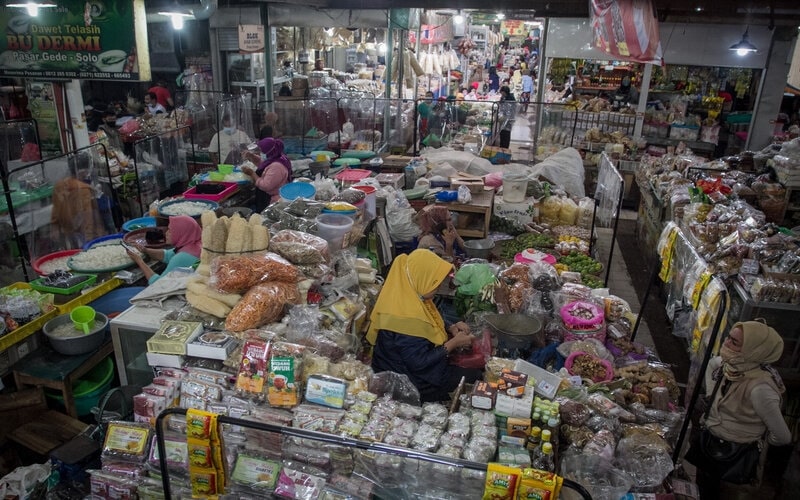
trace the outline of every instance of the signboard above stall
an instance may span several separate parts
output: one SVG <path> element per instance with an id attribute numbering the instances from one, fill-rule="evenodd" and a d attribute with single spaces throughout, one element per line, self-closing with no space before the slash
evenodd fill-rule
<path id="1" fill-rule="evenodd" d="M 61 0 L 56 8 L 39 9 L 37 16 L 29 16 L 25 9 L 7 8 L 0 10 L 0 26 L 4 27 L 6 34 L 0 40 L 0 77 L 13 77 L 55 79 L 80 79 L 146 81 L 151 80 L 144 0 L 109 0 L 97 1 L 75 0 Z"/>

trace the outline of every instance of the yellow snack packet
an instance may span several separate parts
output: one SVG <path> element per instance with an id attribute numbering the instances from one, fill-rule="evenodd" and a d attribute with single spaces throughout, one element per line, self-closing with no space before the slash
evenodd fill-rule
<path id="1" fill-rule="evenodd" d="M 520 477 L 522 472 L 521 469 L 496 463 L 489 463 L 487 467 L 486 479 L 482 500 L 515 500 Z"/>
<path id="2" fill-rule="evenodd" d="M 531 468 L 523 469 L 516 497 L 517 500 L 555 500 L 558 498 L 563 480 L 564 479 L 554 473 Z"/>

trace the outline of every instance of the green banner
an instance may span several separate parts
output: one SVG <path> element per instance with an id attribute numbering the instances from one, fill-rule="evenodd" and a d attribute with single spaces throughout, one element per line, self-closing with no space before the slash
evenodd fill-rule
<path id="1" fill-rule="evenodd" d="M 149 55 L 147 51 L 146 26 L 144 4 L 142 0 L 63 0 L 54 8 L 39 8 L 37 16 L 30 16 L 25 9 L 6 7 L 0 11 L 0 26 L 5 26 L 5 36 L 0 38 L 0 77 L 48 78 L 150 81 Z"/>

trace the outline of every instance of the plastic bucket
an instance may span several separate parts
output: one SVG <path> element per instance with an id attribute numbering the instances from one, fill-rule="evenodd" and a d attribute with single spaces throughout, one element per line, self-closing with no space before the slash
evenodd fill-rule
<path id="1" fill-rule="evenodd" d="M 96 312 L 92 307 L 86 306 L 78 306 L 70 312 L 70 317 L 76 329 L 81 331 L 85 334 L 89 334 L 93 327 Z"/>
<path id="2" fill-rule="evenodd" d="M 73 383 L 73 396 L 77 414 L 83 416 L 90 414 L 93 407 L 97 405 L 99 399 L 110 387 L 113 381 L 114 369 L 114 364 L 111 357 L 107 357 L 103 361 Z M 63 406 L 63 397 L 60 392 L 45 390 L 46 396 L 58 402 Z"/>
<path id="3" fill-rule="evenodd" d="M 317 229 L 317 235 L 324 239 L 328 242 L 330 250 L 334 251 L 342 249 L 345 235 L 351 230 L 354 222 L 351 218 L 344 215 L 327 213 L 323 213 L 316 217 Z"/>
<path id="4" fill-rule="evenodd" d="M 502 197 L 504 202 L 514 203 L 523 202 L 525 199 L 528 181 L 527 179 L 503 178 L 503 193 Z"/>
<path id="5" fill-rule="evenodd" d="M 376 216 L 376 188 L 372 186 L 366 185 L 356 185 L 351 188 L 361 191 L 365 193 L 365 212 L 367 220 L 373 220 Z"/>

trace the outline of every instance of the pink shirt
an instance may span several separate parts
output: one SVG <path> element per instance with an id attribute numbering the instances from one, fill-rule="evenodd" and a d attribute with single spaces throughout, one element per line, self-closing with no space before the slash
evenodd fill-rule
<path id="1" fill-rule="evenodd" d="M 260 189 L 271 196 L 272 201 L 276 201 L 279 194 L 279 190 L 288 180 L 288 172 L 284 165 L 277 162 L 273 162 L 267 166 L 255 183 L 256 187 Z"/>

